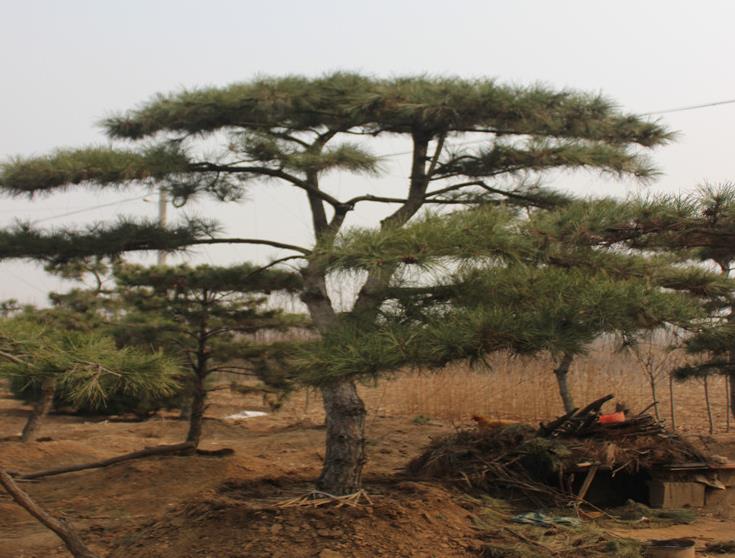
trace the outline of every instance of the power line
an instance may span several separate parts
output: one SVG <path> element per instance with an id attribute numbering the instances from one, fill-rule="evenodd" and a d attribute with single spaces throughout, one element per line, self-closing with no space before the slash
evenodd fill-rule
<path id="1" fill-rule="evenodd" d="M 108 207 L 124 203 L 128 203 L 134 201 L 138 201 L 148 197 L 149 193 L 144 195 L 106 203 L 93 206 L 69 212 L 34 220 L 32 223 L 35 224 L 59 218 L 75 215 L 94 210 L 106 207 Z"/>
<path id="2" fill-rule="evenodd" d="M 735 103 L 735 99 L 726 100 L 708 103 L 696 105 L 685 106 L 674 108 L 661 110 L 638 114 L 637 116 L 645 116 L 678 112 L 689 111 L 698 109 L 731 104 Z"/>

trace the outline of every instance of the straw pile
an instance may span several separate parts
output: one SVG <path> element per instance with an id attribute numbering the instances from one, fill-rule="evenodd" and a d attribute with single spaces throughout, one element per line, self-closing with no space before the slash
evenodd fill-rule
<path id="1" fill-rule="evenodd" d="M 468 429 L 433 441 L 423 453 L 409 464 L 408 472 L 416 477 L 442 480 L 493 494 L 517 493 L 539 505 L 564 504 L 576 498 L 565 486 L 563 479 L 566 473 L 581 470 L 593 464 L 617 472 L 636 473 L 642 469 L 651 470 L 675 464 L 707 461 L 706 456 L 677 435 L 668 431 L 650 415 L 641 413 L 617 424 L 600 424 L 598 419 L 602 404 L 613 396 L 608 396 L 589 405 L 583 409 L 565 415 L 536 429 L 522 424 Z"/>

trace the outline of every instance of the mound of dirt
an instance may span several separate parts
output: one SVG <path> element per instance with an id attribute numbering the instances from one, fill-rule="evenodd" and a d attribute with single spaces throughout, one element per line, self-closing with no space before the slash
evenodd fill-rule
<path id="1" fill-rule="evenodd" d="M 110 558 L 156 558 L 162 556 L 216 556 L 224 558 L 267 557 L 298 558 L 383 557 L 476 556 L 480 544 L 469 511 L 460 506 L 450 492 L 441 487 L 412 482 L 368 484 L 371 503 L 339 506 L 333 503 L 315 507 L 312 503 L 282 507 L 284 501 L 307 492 L 307 484 L 293 483 L 285 485 L 281 481 L 265 479 L 259 482 L 230 481 L 223 484 L 217 489 L 171 511 L 153 525 L 127 538 L 112 553 Z"/>

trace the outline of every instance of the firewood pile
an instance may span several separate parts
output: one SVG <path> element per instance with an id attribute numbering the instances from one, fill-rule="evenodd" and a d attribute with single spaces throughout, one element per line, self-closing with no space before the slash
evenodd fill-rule
<path id="1" fill-rule="evenodd" d="M 581 409 L 576 409 L 546 424 L 542 424 L 537 432 L 539 436 L 550 438 L 585 438 L 592 437 L 608 439 L 617 439 L 635 436 L 658 435 L 666 435 L 666 428 L 651 415 L 647 413 L 650 407 L 631 417 L 627 417 L 621 422 L 604 424 L 600 423 L 601 409 L 604 404 L 614 398 L 614 395 L 610 394 L 593 402 Z"/>
<path id="2" fill-rule="evenodd" d="M 476 428 L 465 429 L 433 441 L 424 452 L 409 464 L 407 472 L 413 477 L 447 481 L 467 489 L 495 493 L 521 494 L 538 505 L 553 502 L 560 504 L 579 499 L 559 480 L 573 473 L 593 467 L 634 474 L 641 470 L 654 470 L 675 464 L 707 461 L 707 457 L 683 438 L 668 430 L 645 410 L 622 421 L 604 424 L 600 422 L 601 408 L 614 397 L 608 395 L 534 429 L 523 424 L 507 425 L 478 422 Z"/>

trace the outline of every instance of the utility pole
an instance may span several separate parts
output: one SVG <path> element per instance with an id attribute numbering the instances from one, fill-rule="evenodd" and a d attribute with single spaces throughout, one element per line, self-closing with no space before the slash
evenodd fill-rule
<path id="1" fill-rule="evenodd" d="M 162 186 L 159 191 L 158 216 L 159 226 L 164 228 L 167 224 L 167 213 L 168 199 L 167 192 Z M 157 264 L 160 266 L 166 265 L 166 252 L 162 251 L 158 251 Z"/>

